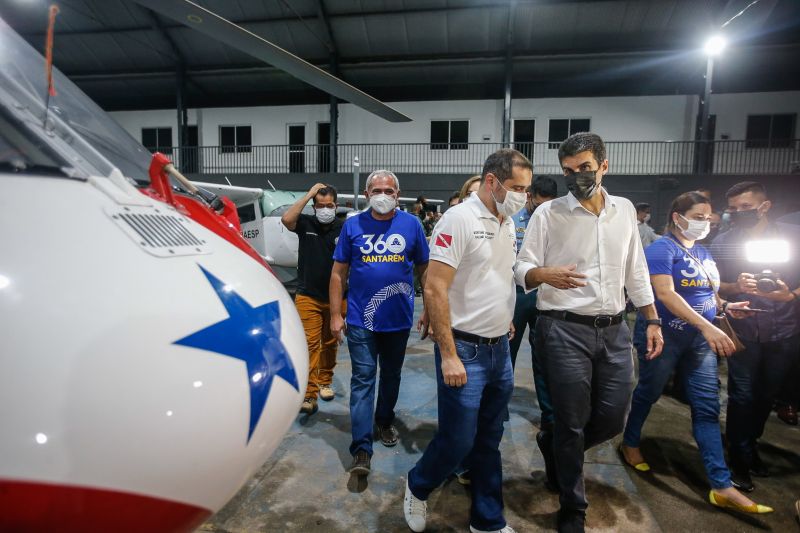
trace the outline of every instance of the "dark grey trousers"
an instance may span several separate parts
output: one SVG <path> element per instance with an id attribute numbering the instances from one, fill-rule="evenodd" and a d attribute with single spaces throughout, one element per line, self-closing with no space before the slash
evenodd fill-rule
<path id="1" fill-rule="evenodd" d="M 562 510 L 585 511 L 588 506 L 585 493 L 583 474 L 584 451 L 612 438 L 622 432 L 629 411 L 634 382 L 634 371 L 631 346 L 630 330 L 625 322 L 605 328 L 598 328 L 555 319 L 540 315 L 536 325 L 536 350 L 543 355 L 544 369 L 552 398 L 554 417 L 553 447 L 560 491 L 560 502 Z"/>

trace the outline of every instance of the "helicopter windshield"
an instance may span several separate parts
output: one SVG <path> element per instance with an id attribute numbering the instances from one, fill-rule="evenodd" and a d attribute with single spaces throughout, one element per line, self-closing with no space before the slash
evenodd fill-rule
<path id="1" fill-rule="evenodd" d="M 148 171 L 151 154 L 73 83 L 57 69 L 53 67 L 53 78 L 56 95 L 48 97 L 48 90 L 44 58 L 0 18 L 0 105 L 15 114 L 27 128 L 37 133 L 69 161 L 69 165 L 85 175 L 108 176 L 114 168 L 118 168 L 124 175 L 141 183 L 149 182 Z"/>

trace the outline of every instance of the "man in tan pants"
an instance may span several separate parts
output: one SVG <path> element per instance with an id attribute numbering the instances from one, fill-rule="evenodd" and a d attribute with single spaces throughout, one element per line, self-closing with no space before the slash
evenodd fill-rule
<path id="1" fill-rule="evenodd" d="M 336 363 L 338 340 L 330 331 L 330 309 L 328 299 L 328 288 L 333 262 L 332 258 L 342 226 L 342 221 L 336 217 L 337 190 L 332 186 L 319 183 L 311 187 L 307 194 L 292 205 L 281 218 L 282 223 L 299 237 L 298 260 L 298 285 L 295 300 L 297 310 L 303 324 L 307 340 L 309 356 L 309 375 L 307 388 L 301 409 L 301 413 L 312 414 L 318 410 L 317 395 L 327 402 L 336 397 L 332 387 L 333 369 Z M 314 215 L 303 214 L 302 211 L 308 202 L 313 200 Z M 346 312 L 343 304 L 342 313 Z"/>

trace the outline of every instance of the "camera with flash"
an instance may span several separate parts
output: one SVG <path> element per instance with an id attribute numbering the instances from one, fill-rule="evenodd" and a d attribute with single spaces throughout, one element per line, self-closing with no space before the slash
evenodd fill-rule
<path id="1" fill-rule="evenodd" d="M 756 264 L 767 264 L 771 265 L 785 263 L 789 262 L 790 256 L 789 245 L 787 241 L 781 240 L 756 240 L 745 243 L 745 252 L 748 262 Z M 779 288 L 778 282 L 780 278 L 780 274 L 769 269 L 765 269 L 760 272 L 754 274 L 758 291 L 765 293 L 777 291 Z"/>

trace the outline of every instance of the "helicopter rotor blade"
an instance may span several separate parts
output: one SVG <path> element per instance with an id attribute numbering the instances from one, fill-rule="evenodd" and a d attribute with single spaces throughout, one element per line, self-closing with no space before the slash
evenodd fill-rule
<path id="1" fill-rule="evenodd" d="M 208 10 L 188 0 L 133 0 L 135 3 L 196 30 L 245 53 L 276 67 L 309 84 L 327 93 L 349 102 L 391 122 L 409 122 L 411 118 L 399 112 L 375 98 L 283 49 L 267 40 Z"/>

